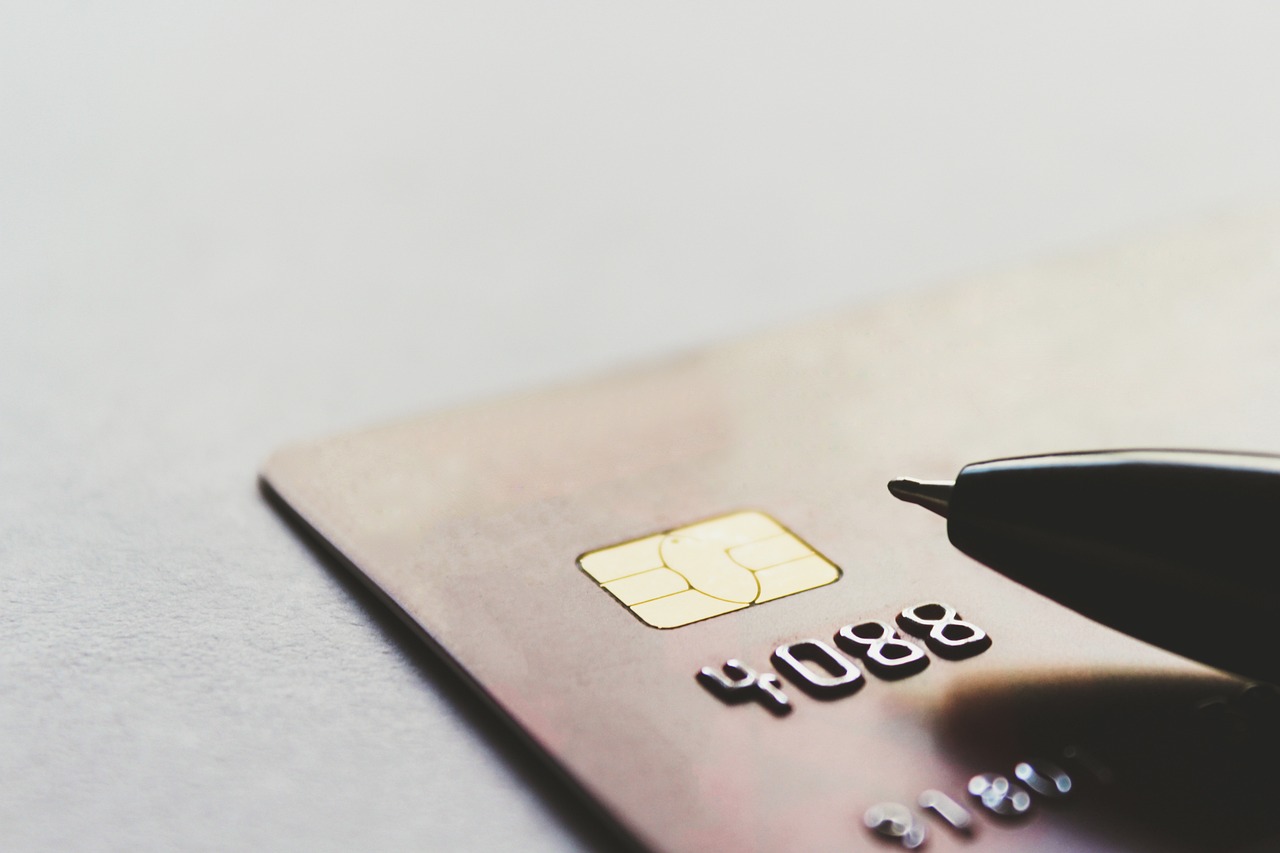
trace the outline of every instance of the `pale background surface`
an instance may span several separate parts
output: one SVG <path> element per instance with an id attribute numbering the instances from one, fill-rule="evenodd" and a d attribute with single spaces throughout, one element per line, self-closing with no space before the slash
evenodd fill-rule
<path id="1" fill-rule="evenodd" d="M 0 476 L 0 845 L 7 849 L 559 849 L 607 844 L 516 745 L 402 631 L 286 528 L 256 493 L 255 469 L 270 450 L 286 442 L 606 370 L 892 292 L 1228 213 L 1272 206 L 1280 196 L 1280 11 L 1208 4 L 1073 4 L 1060 18 L 1018 3 L 885 10 L 864 4 L 674 4 L 624 11 L 615 4 L 381 4 L 377 10 L 311 3 L 178 8 L 170 4 L 13 3 L 0 12 Z"/>

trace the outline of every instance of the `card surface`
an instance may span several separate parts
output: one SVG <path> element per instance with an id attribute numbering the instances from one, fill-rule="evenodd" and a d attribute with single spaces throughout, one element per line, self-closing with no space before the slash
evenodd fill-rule
<path id="1" fill-rule="evenodd" d="M 1280 717 L 1277 696 L 1103 628 L 1008 581 L 951 549 L 941 519 L 891 498 L 884 486 L 895 475 L 948 478 L 971 460 L 1042 452 L 1137 445 L 1280 452 L 1280 222 L 1236 223 L 1085 260 L 1053 264 L 891 302 L 614 377 L 288 448 L 269 459 L 262 478 L 275 493 L 639 843 L 654 850 L 839 850 L 922 846 L 935 850 L 1268 850 L 1280 845 L 1274 810 Z"/>

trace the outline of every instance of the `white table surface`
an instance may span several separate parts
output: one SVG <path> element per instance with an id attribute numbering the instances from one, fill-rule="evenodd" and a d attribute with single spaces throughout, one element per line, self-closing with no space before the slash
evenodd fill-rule
<path id="1" fill-rule="evenodd" d="M 290 441 L 592 374 L 889 294 L 1274 203 L 1280 198 L 1280 13 L 1262 5 L 1073 3 L 1054 16 L 1035 4 L 539 4 L 507 2 L 338 4 L 7 3 L 0 16 L 0 848 L 27 849 L 606 850 L 610 839 L 395 621 L 283 524 L 256 491 L 255 468 L 271 449 Z"/>

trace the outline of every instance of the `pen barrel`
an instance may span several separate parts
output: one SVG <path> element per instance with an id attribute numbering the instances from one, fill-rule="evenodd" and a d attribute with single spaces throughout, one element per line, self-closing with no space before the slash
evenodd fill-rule
<path id="1" fill-rule="evenodd" d="M 1097 621 L 1174 652 L 1244 676 L 1280 684 L 1280 457 L 1202 452 L 1133 450 L 1032 457 L 978 463 L 962 469 L 951 495 L 947 533 L 957 548 L 1014 580 Z"/>

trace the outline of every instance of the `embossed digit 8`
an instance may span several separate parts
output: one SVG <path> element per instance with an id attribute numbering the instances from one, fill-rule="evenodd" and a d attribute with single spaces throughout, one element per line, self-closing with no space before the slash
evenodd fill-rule
<path id="1" fill-rule="evenodd" d="M 1010 782 L 1005 776 L 992 773 L 982 773 L 971 778 L 968 785 L 968 792 L 993 814 L 1003 818 L 1016 818 L 1026 816 L 1031 809 L 1032 803 L 1029 793 L 1019 785 Z"/>
<path id="2" fill-rule="evenodd" d="M 940 656 L 950 659 L 959 659 L 979 654 L 991 645 L 991 640 L 985 631 L 972 623 L 962 620 L 954 608 L 940 602 L 925 602 L 903 610 L 897 617 L 897 623 L 904 631 L 924 639 L 929 648 Z"/>
<path id="3" fill-rule="evenodd" d="M 843 649 L 862 658 L 877 676 L 887 679 L 902 678 L 921 671 L 928 665 L 929 659 L 923 650 L 915 644 L 901 638 L 889 623 L 879 620 L 871 620 L 854 625 L 848 625 L 840 629 L 835 638 L 837 644 Z"/>

